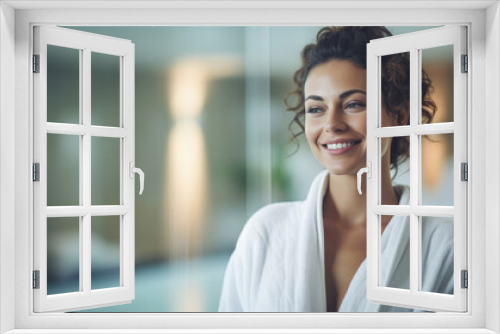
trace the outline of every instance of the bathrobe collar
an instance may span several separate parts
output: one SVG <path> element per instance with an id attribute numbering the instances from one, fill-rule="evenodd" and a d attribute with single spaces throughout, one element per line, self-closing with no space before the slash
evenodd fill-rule
<path id="1" fill-rule="evenodd" d="M 308 236 L 318 241 L 312 243 L 310 238 L 299 238 L 299 247 L 304 248 L 297 254 L 311 254 L 308 258 L 310 263 L 303 267 L 308 269 L 304 278 L 306 284 L 309 288 L 311 295 L 307 299 L 312 304 L 308 305 L 300 298 L 296 298 L 295 305 L 296 309 L 306 308 L 310 312 L 326 312 L 326 299 L 324 253 L 323 206 L 323 200 L 328 188 L 329 170 L 324 170 L 315 177 L 305 202 L 300 230 L 303 236 Z M 388 264 L 382 268 L 382 286 L 387 286 L 392 275 L 395 271 L 403 253 L 409 242 L 409 217 L 394 216 L 386 227 L 382 236 L 381 249 L 382 257 L 391 261 L 384 261 Z M 366 258 L 355 273 L 342 302 L 339 311 L 349 312 L 350 305 L 345 305 L 347 300 L 349 304 L 365 302 L 370 311 L 377 312 L 380 305 L 371 303 L 366 298 Z M 400 198 L 399 205 L 405 205 L 409 203 L 409 187 L 398 185 L 394 187 Z M 318 276 L 308 273 L 320 273 Z M 315 299 L 316 303 L 312 303 Z"/>

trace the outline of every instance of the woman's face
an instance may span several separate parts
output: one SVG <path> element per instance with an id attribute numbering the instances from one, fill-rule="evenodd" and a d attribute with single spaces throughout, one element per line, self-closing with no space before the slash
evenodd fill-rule
<path id="1" fill-rule="evenodd" d="M 309 73 L 304 86 L 305 104 L 305 135 L 314 155 L 320 163 L 334 175 L 356 175 L 359 170 L 366 166 L 366 70 L 359 67 L 349 60 L 331 60 L 326 63 L 315 66 Z M 382 143 L 382 151 L 383 159 L 390 159 L 390 138 L 385 138 Z M 384 111 L 382 115 L 382 126 L 397 125 L 397 122 Z"/>

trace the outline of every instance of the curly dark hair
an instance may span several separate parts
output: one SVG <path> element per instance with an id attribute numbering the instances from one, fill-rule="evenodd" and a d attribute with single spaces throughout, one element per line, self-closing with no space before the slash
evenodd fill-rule
<path id="1" fill-rule="evenodd" d="M 286 96 L 284 100 L 288 111 L 294 112 L 294 116 L 288 127 L 291 134 L 289 143 L 294 142 L 298 145 L 298 137 L 304 133 L 305 100 L 304 93 L 304 84 L 312 68 L 332 60 L 349 60 L 361 68 L 366 69 L 366 46 L 370 40 L 384 37 L 393 36 L 386 27 L 324 27 L 317 33 L 316 43 L 306 45 L 301 53 L 302 65 L 294 74 L 293 79 L 296 88 Z M 410 89 L 410 66 L 409 53 L 399 53 L 382 57 L 382 98 L 386 111 L 393 115 L 401 126 L 406 115 L 404 111 L 409 109 Z M 426 72 L 422 69 L 422 124 L 430 123 L 437 109 L 436 105 L 430 96 L 432 89 L 432 82 Z M 391 144 L 391 151 L 390 166 L 397 169 L 397 165 L 409 156 L 409 137 L 393 137 Z M 300 130 L 294 132 L 294 126 L 298 126 Z"/>

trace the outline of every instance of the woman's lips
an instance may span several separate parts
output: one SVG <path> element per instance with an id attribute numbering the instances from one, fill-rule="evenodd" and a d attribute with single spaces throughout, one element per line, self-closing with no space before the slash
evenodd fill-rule
<path id="1" fill-rule="evenodd" d="M 361 142 L 362 141 L 356 141 L 346 147 L 345 147 L 338 149 L 329 149 L 327 145 L 322 145 L 322 146 L 328 153 L 328 154 L 336 156 L 344 154 L 356 148 Z"/>

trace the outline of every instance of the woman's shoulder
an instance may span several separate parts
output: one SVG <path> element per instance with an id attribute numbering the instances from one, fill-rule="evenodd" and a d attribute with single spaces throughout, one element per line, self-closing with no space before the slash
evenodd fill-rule
<path id="1" fill-rule="evenodd" d="M 296 201 L 294 202 L 280 202 L 267 205 L 261 208 L 252 215 L 245 225 L 244 230 L 251 230 L 257 232 L 263 236 L 267 236 L 270 234 L 275 233 L 298 222 L 299 220 L 302 202 Z"/>
<path id="2" fill-rule="evenodd" d="M 237 244 L 237 248 L 244 248 L 244 249 L 256 247 L 260 244 L 269 244 L 269 240 L 276 240 L 276 237 L 280 237 L 289 233 L 299 221 L 299 217 L 301 209 L 301 202 L 280 202 L 267 205 L 259 209 L 249 218 L 239 236 Z"/>
<path id="3" fill-rule="evenodd" d="M 439 254 L 446 257 L 452 255 L 454 247 L 454 224 L 452 218 L 444 217 L 422 217 L 422 245 L 424 252 L 436 256 Z"/>
<path id="4" fill-rule="evenodd" d="M 425 236 L 426 233 L 429 237 L 441 239 L 441 240 L 445 239 L 453 240 L 454 228 L 454 223 L 452 218 L 446 217 L 422 217 L 422 232 Z"/>

